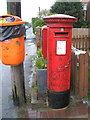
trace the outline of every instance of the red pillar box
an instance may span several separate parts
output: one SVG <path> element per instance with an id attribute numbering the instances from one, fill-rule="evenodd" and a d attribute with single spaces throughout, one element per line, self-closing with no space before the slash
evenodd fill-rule
<path id="1" fill-rule="evenodd" d="M 47 58 L 47 31 L 48 27 L 46 26 L 45 25 L 42 29 L 42 53 L 44 58 Z"/>
<path id="2" fill-rule="evenodd" d="M 48 67 L 48 77 L 47 81 L 48 91 L 48 98 L 49 106 L 55 109 L 58 109 L 66 107 L 69 103 L 70 93 L 70 73 L 71 57 L 71 53 L 72 35 L 72 29 L 74 22 L 78 21 L 77 20 L 76 18 L 68 15 L 60 14 L 55 14 L 57 15 L 52 15 L 44 18 L 44 20 L 47 24 L 48 29 L 47 30 L 47 49 Z"/>

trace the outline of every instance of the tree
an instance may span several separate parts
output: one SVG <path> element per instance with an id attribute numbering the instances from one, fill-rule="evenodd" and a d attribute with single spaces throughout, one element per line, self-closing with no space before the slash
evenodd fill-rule
<path id="1" fill-rule="evenodd" d="M 44 9 L 39 12 L 41 13 L 39 13 L 41 18 L 46 17 L 50 12 L 50 10 Z"/>
<path id="2" fill-rule="evenodd" d="M 36 27 L 39 27 L 37 26 L 41 27 L 45 25 L 45 21 L 44 23 L 43 19 L 36 19 L 33 24 L 33 30 L 34 34 L 36 31 Z"/>
<path id="3" fill-rule="evenodd" d="M 83 27 L 84 27 L 85 24 L 86 26 L 86 21 L 84 21 L 83 12 L 83 7 L 81 2 L 55 2 L 54 5 L 51 6 L 50 12 L 52 13 L 63 14 L 67 14 L 75 17 L 78 18 L 78 22 L 74 24 L 74 27 L 80 27 L 78 28 Z"/>
<path id="4" fill-rule="evenodd" d="M 38 26 L 43 27 L 41 26 L 45 25 L 45 21 L 44 23 L 43 19 L 37 19 L 34 24 L 36 28 Z"/>

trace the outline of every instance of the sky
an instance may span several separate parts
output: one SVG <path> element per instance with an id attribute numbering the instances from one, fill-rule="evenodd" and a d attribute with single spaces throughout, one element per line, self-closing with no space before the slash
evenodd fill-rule
<path id="1" fill-rule="evenodd" d="M 31 18 L 33 17 L 37 17 L 38 16 L 39 8 L 40 6 L 40 10 L 45 9 L 50 9 L 50 8 L 55 2 L 56 1 L 60 2 L 61 1 L 65 2 L 67 0 L 21 0 L 21 18 L 25 21 L 31 22 Z M 0 1 L 0 15 L 7 14 L 7 6 L 6 2 L 7 0 L 1 0 Z M 20 1 L 18 0 L 8 0 L 9 1 L 13 2 L 16 1 Z M 75 0 L 68 0 L 71 1 L 77 2 L 78 0 L 73 1 Z"/>
<path id="2" fill-rule="evenodd" d="M 32 18 L 30 17 L 37 17 L 39 10 L 39 6 L 40 8 L 40 10 L 45 9 L 50 9 L 50 5 L 51 7 L 53 5 L 55 0 L 22 0 L 21 4 L 22 8 L 22 17 L 25 21 L 26 19 L 29 20 Z"/>
<path id="3" fill-rule="evenodd" d="M 0 0 L 0 15 L 7 14 L 7 11 L 6 0 Z"/>
<path id="4" fill-rule="evenodd" d="M 33 17 L 37 17 L 38 16 L 39 8 L 40 6 L 40 10 L 45 9 L 50 9 L 50 6 L 52 6 L 56 0 L 21 0 L 21 16 L 24 21 L 26 21 L 31 22 L 31 18 Z M 6 1 L 8 0 L 0 0 L 0 15 L 7 14 L 7 8 Z M 10 0 L 13 1 L 15 0 Z"/>

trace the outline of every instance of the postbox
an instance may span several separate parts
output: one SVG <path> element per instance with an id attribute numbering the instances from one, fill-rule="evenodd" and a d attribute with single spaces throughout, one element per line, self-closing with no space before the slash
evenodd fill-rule
<path id="1" fill-rule="evenodd" d="M 72 30 L 73 24 L 78 20 L 75 17 L 67 15 L 61 14 L 55 14 L 57 15 L 52 15 L 44 18 L 44 20 L 46 23 L 48 28 L 47 31 L 47 49 L 48 69 L 47 75 L 48 75 L 47 81 L 48 93 L 48 102 L 50 107 L 56 109 L 60 109 L 65 107 L 68 106 L 69 102 L 70 94 L 70 74 L 71 58 L 71 54 L 72 36 Z"/>
<path id="2" fill-rule="evenodd" d="M 0 18 L 2 18 L 6 20 L 6 22 L 2 23 L 4 22 L 0 23 L 0 30 L 2 30 L 2 33 L 0 33 L 0 58 L 3 64 L 8 65 L 18 65 L 22 63 L 24 61 L 25 53 L 24 39 L 25 29 L 24 25 L 23 25 L 24 23 L 19 17 L 11 15 L 2 15 L 4 16 L 0 16 Z M 14 21 L 11 21 L 12 20 Z"/>
<path id="3" fill-rule="evenodd" d="M 42 54 L 44 58 L 47 58 L 47 31 L 48 27 L 46 26 L 45 25 L 42 29 Z"/>

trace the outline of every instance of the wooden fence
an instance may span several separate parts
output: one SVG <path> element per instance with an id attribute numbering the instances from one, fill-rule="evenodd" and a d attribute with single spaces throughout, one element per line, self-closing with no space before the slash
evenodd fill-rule
<path id="1" fill-rule="evenodd" d="M 81 98 L 82 98 L 88 95 L 88 53 L 86 52 L 85 54 L 81 54 L 77 56 L 73 51 L 72 53 L 72 57 L 71 72 L 71 81 L 72 85 L 71 83 L 72 87 L 73 92 L 74 90 L 75 95 Z"/>
<path id="2" fill-rule="evenodd" d="M 73 28 L 72 31 L 72 45 L 76 48 L 80 50 L 89 51 L 90 49 L 90 29 L 84 28 Z M 36 30 L 36 39 L 37 49 L 41 48 L 41 27 L 37 27 Z"/>
<path id="3" fill-rule="evenodd" d="M 90 29 L 87 29 L 87 28 L 73 28 L 73 34 L 72 34 L 72 43 L 74 47 L 80 50 L 83 50 L 83 51 L 90 51 Z M 88 89 L 90 89 L 90 82 L 88 82 Z M 89 57 L 89 59 L 88 59 L 88 64 L 90 64 L 90 57 Z M 87 69 L 89 69 L 90 72 L 90 68 L 88 66 Z M 82 60 L 83 60 L 83 57 Z M 87 75 L 87 76 L 89 76 Z M 90 55 L 89 56 L 90 56 Z M 90 78 L 89 78 L 90 79 Z M 90 80 L 89 81 L 90 81 Z"/>
<path id="4" fill-rule="evenodd" d="M 87 51 L 89 51 L 90 49 L 90 29 L 82 28 L 73 28 L 72 42 L 74 47 L 80 50 Z"/>
<path id="5" fill-rule="evenodd" d="M 41 36 L 42 31 L 41 27 L 38 26 L 36 29 L 36 42 L 37 50 L 41 48 L 41 43 L 42 45 L 41 41 L 42 42 L 41 38 L 42 34 Z"/>

